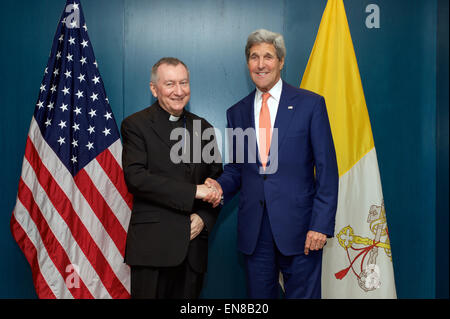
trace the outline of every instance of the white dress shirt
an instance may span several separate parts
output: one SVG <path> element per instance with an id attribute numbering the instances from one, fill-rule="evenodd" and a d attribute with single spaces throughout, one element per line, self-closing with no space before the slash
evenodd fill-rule
<path id="1" fill-rule="evenodd" d="M 280 77 L 279 81 L 267 92 L 271 95 L 267 102 L 270 114 L 271 126 L 272 130 L 273 130 L 277 112 L 282 90 L 282 81 Z M 260 146 L 259 139 L 259 122 L 260 112 L 262 104 L 262 98 L 263 92 L 256 88 L 254 104 L 255 128 L 258 147 Z"/>

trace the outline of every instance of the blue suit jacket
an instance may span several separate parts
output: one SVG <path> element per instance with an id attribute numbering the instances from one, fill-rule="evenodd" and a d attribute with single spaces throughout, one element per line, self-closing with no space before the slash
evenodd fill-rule
<path id="1" fill-rule="evenodd" d="M 278 129 L 278 147 L 274 147 L 275 131 L 272 140 L 267 169 L 264 175 L 260 173 L 261 164 L 257 155 L 256 161 L 252 160 L 252 155 L 259 154 L 257 147 L 247 139 L 240 139 L 230 135 L 228 142 L 234 152 L 218 181 L 224 192 L 224 202 L 228 201 L 240 190 L 240 196 L 238 218 L 238 249 L 245 254 L 252 254 L 257 243 L 265 201 L 274 238 L 280 252 L 285 255 L 303 254 L 307 231 L 312 230 L 325 234 L 331 238 L 334 234 L 338 190 L 338 171 L 334 146 L 324 98 L 314 93 L 291 86 L 284 81 L 274 127 Z M 227 110 L 227 127 L 233 129 L 242 128 L 243 130 L 255 128 L 254 117 L 254 104 L 255 90 L 252 93 Z M 238 148 L 246 150 L 242 159 L 236 163 Z"/>

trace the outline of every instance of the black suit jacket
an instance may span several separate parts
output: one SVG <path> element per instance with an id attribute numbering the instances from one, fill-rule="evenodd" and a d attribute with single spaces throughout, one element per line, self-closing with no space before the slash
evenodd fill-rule
<path id="1" fill-rule="evenodd" d="M 151 106 L 126 118 L 122 123 L 123 150 L 122 157 L 125 180 L 129 190 L 134 196 L 133 208 L 126 243 L 125 262 L 130 265 L 165 267 L 178 265 L 187 257 L 193 269 L 199 272 L 205 272 L 207 264 L 208 236 L 214 225 L 219 212 L 218 208 L 213 209 L 210 204 L 195 199 L 196 185 L 202 184 L 207 177 L 216 178 L 222 173 L 220 154 L 215 154 L 216 159 L 215 163 L 206 164 L 202 158 L 200 163 L 192 163 L 194 148 L 192 144 L 194 137 L 201 137 L 204 130 L 212 127 L 207 121 L 185 110 L 183 114 L 185 118 L 181 118 L 191 137 L 185 140 L 190 142 L 191 159 L 189 163 L 174 163 L 170 156 L 170 150 L 178 141 L 170 141 L 170 134 L 173 128 L 168 120 L 169 114 L 156 103 Z M 194 240 L 190 241 L 190 217 L 191 213 L 197 213 L 203 220 L 205 228 Z M 211 140 L 201 141 L 201 148 L 216 142 L 213 136 Z M 194 128 L 194 120 L 197 120 L 196 127 L 201 126 L 201 132 Z"/>

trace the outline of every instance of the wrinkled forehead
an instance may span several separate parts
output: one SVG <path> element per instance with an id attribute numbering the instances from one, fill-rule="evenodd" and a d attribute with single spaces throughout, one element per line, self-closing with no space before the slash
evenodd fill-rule
<path id="1" fill-rule="evenodd" d="M 187 69 L 184 65 L 180 63 L 176 65 L 169 64 L 165 63 L 163 63 L 158 67 L 157 71 L 157 75 L 158 81 L 177 81 L 175 82 L 181 81 L 185 81 L 185 80 L 189 81 L 189 74 Z"/>
<path id="2" fill-rule="evenodd" d="M 257 43 L 251 46 L 249 50 L 249 53 L 250 55 L 254 53 L 261 55 L 263 55 L 267 53 L 269 53 L 276 56 L 276 50 L 275 46 L 271 43 L 261 42 L 262 43 Z"/>

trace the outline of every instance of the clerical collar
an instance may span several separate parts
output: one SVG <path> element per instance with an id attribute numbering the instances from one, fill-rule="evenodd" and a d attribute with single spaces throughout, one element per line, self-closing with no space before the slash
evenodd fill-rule
<path id="1" fill-rule="evenodd" d="M 181 118 L 185 116 L 185 111 L 183 108 L 182 114 L 180 116 L 176 116 L 171 114 L 168 112 L 162 107 L 161 107 L 158 102 L 158 107 L 160 111 L 161 112 L 162 112 L 166 115 L 170 122 L 176 122 Z"/>

